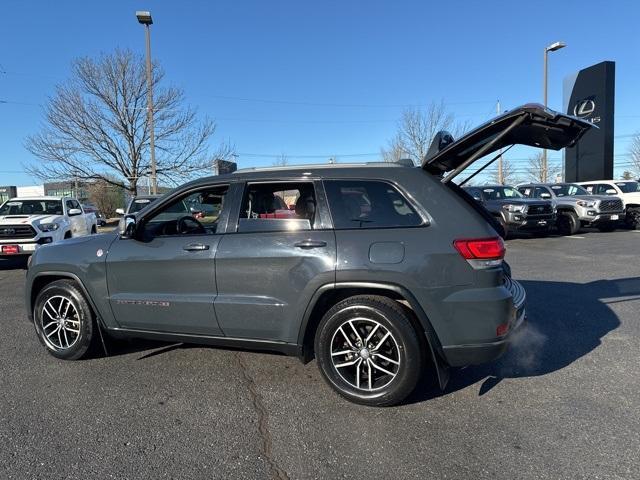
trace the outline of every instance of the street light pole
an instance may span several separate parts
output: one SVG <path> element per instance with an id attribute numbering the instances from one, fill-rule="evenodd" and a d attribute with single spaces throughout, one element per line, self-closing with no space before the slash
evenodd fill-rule
<path id="1" fill-rule="evenodd" d="M 545 107 L 547 107 L 548 73 L 548 53 L 558 50 L 567 46 L 562 42 L 556 42 L 544 48 L 543 71 L 543 102 Z M 542 182 L 545 183 L 547 182 L 547 174 L 548 170 L 547 159 L 547 150 L 543 148 L 542 157 Z"/>
<path id="2" fill-rule="evenodd" d="M 152 74 L 151 51 L 150 26 L 153 22 L 150 12 L 146 11 L 139 11 L 135 13 L 139 23 L 145 25 L 146 43 L 146 65 L 147 87 L 147 115 L 150 134 L 150 148 L 151 170 L 151 175 L 153 194 L 157 194 L 157 178 L 155 154 L 154 116 L 153 109 L 153 85 Z"/>

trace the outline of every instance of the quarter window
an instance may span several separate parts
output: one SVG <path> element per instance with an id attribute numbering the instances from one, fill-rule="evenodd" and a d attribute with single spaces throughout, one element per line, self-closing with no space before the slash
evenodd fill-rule
<path id="1" fill-rule="evenodd" d="M 399 191 L 389 183 L 381 181 L 355 181 L 341 180 L 339 181 L 326 181 L 325 185 L 335 229 L 344 229 L 410 227 L 422 225 L 422 219 L 411 205 Z"/>
<path id="2" fill-rule="evenodd" d="M 238 232 L 296 231 L 313 229 L 316 218 L 316 197 L 313 182 L 300 182 L 294 183 L 280 182 L 278 183 L 249 183 L 245 190 L 238 223 Z"/>

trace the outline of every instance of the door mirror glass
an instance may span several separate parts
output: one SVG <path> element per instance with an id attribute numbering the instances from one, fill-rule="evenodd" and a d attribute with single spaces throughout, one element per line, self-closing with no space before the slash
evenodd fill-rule
<path id="1" fill-rule="evenodd" d="M 77 208 L 73 208 L 69 210 L 68 211 L 68 215 L 71 216 L 76 216 L 82 214 L 82 210 Z"/>
<path id="2" fill-rule="evenodd" d="M 545 199 L 551 199 L 551 194 L 544 192 L 540 194 L 540 198 Z"/>
<path id="3" fill-rule="evenodd" d="M 115 211 L 117 215 L 119 215 L 123 216 L 125 213 L 124 209 L 122 208 L 117 208 Z"/>
<path id="4" fill-rule="evenodd" d="M 608 195 L 616 195 L 617 193 L 618 192 L 614 189 L 607 189 L 605 193 Z"/>
<path id="5" fill-rule="evenodd" d="M 127 215 L 119 220 L 118 229 L 119 233 L 122 238 L 129 238 L 133 236 L 135 232 L 136 226 L 136 219 L 135 215 Z"/>
<path id="6" fill-rule="evenodd" d="M 476 194 L 477 195 L 473 195 L 474 200 L 479 201 L 477 202 L 482 202 L 482 200 L 481 196 L 480 196 Z"/>

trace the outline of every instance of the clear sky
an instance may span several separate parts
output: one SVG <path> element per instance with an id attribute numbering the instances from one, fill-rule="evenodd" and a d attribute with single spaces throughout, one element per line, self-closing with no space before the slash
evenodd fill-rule
<path id="1" fill-rule="evenodd" d="M 450 1 L 446 2 L 353 0 L 295 1 L 176 1 L 122 0 L 96 1 L 1 1 L 0 8 L 0 185 L 26 185 L 38 182 L 21 172 L 23 163 L 33 160 L 23 146 L 25 136 L 41 128 L 42 106 L 57 84 L 66 80 L 72 58 L 127 47 L 144 53 L 144 31 L 135 19 L 135 11 L 149 9 L 153 14 L 152 41 L 153 56 L 163 64 L 168 81 L 183 88 L 190 103 L 218 122 L 215 140 L 229 139 L 237 146 L 239 167 L 272 164 L 275 155 L 286 154 L 292 163 L 323 162 L 331 155 L 340 161 L 377 159 L 380 148 L 392 136 L 404 105 L 443 101 L 458 118 L 477 124 L 493 116 L 497 99 L 505 109 L 541 98 L 543 48 L 560 39 L 569 46 L 550 55 L 549 106 L 562 109 L 562 78 L 580 69 L 603 60 L 616 61 L 616 163 L 623 168 L 630 134 L 640 129 L 640 1 Z M 519 169 L 533 152 L 522 149 L 510 153 Z M 550 159 L 561 159 L 561 152 L 550 152 Z"/>

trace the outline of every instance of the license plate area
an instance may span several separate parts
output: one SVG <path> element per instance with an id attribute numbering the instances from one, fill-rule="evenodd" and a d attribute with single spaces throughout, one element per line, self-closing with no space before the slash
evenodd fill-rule
<path id="1" fill-rule="evenodd" d="M 3 245 L 1 250 L 3 254 L 17 254 L 21 251 L 18 245 Z"/>

